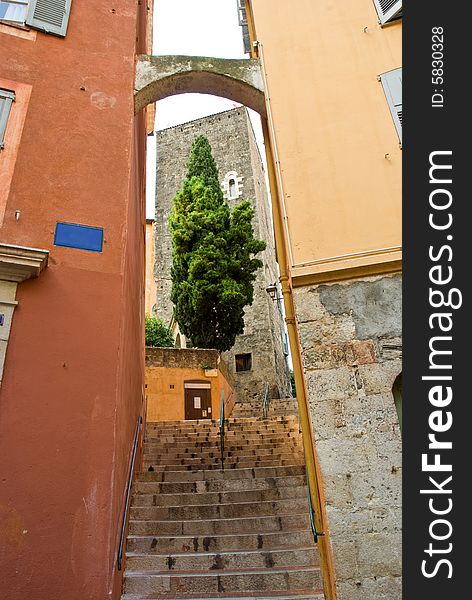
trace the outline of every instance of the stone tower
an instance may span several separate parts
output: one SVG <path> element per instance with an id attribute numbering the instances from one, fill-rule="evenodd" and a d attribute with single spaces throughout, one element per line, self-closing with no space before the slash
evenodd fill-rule
<path id="1" fill-rule="evenodd" d="M 266 288 L 278 280 L 271 216 L 263 166 L 250 120 L 246 108 L 240 107 L 235 109 L 176 126 L 157 132 L 156 232 L 156 257 L 154 273 L 157 287 L 156 315 L 169 325 L 172 321 L 171 280 L 172 247 L 168 221 L 174 197 L 184 179 L 192 142 L 197 135 L 204 135 L 209 140 L 217 166 L 225 199 L 232 206 L 243 200 L 250 201 L 255 211 L 253 224 L 256 238 L 264 240 L 267 245 L 266 250 L 259 255 L 264 265 L 258 272 L 254 287 L 254 303 L 245 309 L 245 332 L 237 337 L 234 347 L 222 355 L 235 377 L 238 398 L 242 401 L 263 396 L 265 384 L 269 383 L 271 397 L 286 397 L 291 395 L 289 373 L 286 356 L 287 348 L 281 305 L 266 292 Z"/>

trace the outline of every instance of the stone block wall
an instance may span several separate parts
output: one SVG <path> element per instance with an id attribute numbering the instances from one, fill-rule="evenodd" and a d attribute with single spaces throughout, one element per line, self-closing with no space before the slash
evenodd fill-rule
<path id="1" fill-rule="evenodd" d="M 299 288 L 294 291 L 305 373 L 308 388 L 312 422 L 325 491 L 327 512 L 334 557 L 339 600 L 400 600 L 401 593 L 401 433 L 392 391 L 392 387 L 401 370 L 401 274 Z"/>

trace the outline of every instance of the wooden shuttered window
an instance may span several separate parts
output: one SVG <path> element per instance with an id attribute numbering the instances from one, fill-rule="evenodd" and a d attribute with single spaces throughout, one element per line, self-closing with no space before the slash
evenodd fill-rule
<path id="1" fill-rule="evenodd" d="M 379 21 L 381 25 L 383 25 L 402 16 L 402 0 L 373 0 L 379 17 Z"/>
<path id="2" fill-rule="evenodd" d="M 244 48 L 244 53 L 251 53 L 251 48 L 249 32 L 247 17 L 246 0 L 237 0 L 238 16 L 239 24 L 242 28 L 242 32 Z"/>
<path id="3" fill-rule="evenodd" d="M 398 68 L 380 75 L 380 78 L 390 110 L 401 144 L 402 142 L 402 68 Z"/>
<path id="4" fill-rule="evenodd" d="M 25 20 L 25 16 L 28 9 L 28 0 L 0 0 L 0 20 L 5 23 L 10 24 L 24 25 Z"/>
<path id="5" fill-rule="evenodd" d="M 59 36 L 65 37 L 68 23 L 72 0 L 30 0 L 28 12 L 26 20 L 26 25 L 45 32 Z"/>
<path id="6" fill-rule="evenodd" d="M 4 148 L 4 141 L 6 129 L 11 108 L 12 103 L 15 99 L 15 94 L 11 91 L 0 89 L 0 149 Z"/>

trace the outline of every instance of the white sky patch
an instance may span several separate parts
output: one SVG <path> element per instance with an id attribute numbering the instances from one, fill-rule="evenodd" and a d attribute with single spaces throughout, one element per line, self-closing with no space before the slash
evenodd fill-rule
<path id="1" fill-rule="evenodd" d="M 224 58 L 245 58 L 241 29 L 239 25 L 236 0 L 155 0 L 154 19 L 153 53 L 157 55 L 176 55 L 209 56 Z M 183 94 L 166 98 L 156 103 L 156 130 L 162 129 L 237 107 L 237 103 L 229 99 L 200 94 Z M 148 157 L 147 161 L 146 204 L 146 214 L 148 218 L 154 218 L 155 210 L 156 161 L 156 136 L 149 136 L 147 145 Z M 265 153 L 263 149 L 263 138 L 259 115 L 250 109 L 251 119 L 263 160 L 265 165 Z"/>

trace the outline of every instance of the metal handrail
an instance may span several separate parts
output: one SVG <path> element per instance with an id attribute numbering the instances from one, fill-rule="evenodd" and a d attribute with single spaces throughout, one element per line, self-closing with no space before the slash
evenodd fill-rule
<path id="1" fill-rule="evenodd" d="M 220 412 L 220 428 L 219 432 L 220 438 L 221 465 L 221 468 L 224 472 L 224 453 L 225 431 L 225 398 L 224 389 L 222 389 L 222 398 Z"/>
<path id="2" fill-rule="evenodd" d="M 319 543 L 318 542 L 318 537 L 325 534 L 317 531 L 314 518 L 314 510 L 311 498 L 311 493 L 309 481 L 307 467 L 306 469 L 306 477 L 308 496 L 308 500 L 310 516 L 310 520 L 311 528 L 314 539 L 315 544 Z"/>
<path id="3" fill-rule="evenodd" d="M 122 562 L 124 543 L 125 534 L 130 501 L 132 484 L 133 480 L 135 462 L 138 444 L 140 428 L 143 420 L 141 415 L 140 415 L 137 422 L 132 451 L 132 455 L 127 485 L 126 493 L 125 508 L 123 516 L 121 531 L 119 548 L 118 551 L 117 562 L 118 570 L 121 571 L 122 567 Z"/>
<path id="4" fill-rule="evenodd" d="M 266 383 L 265 390 L 263 398 L 262 407 L 262 416 L 264 419 L 268 417 L 268 414 L 270 402 L 270 396 L 269 383 Z"/>

